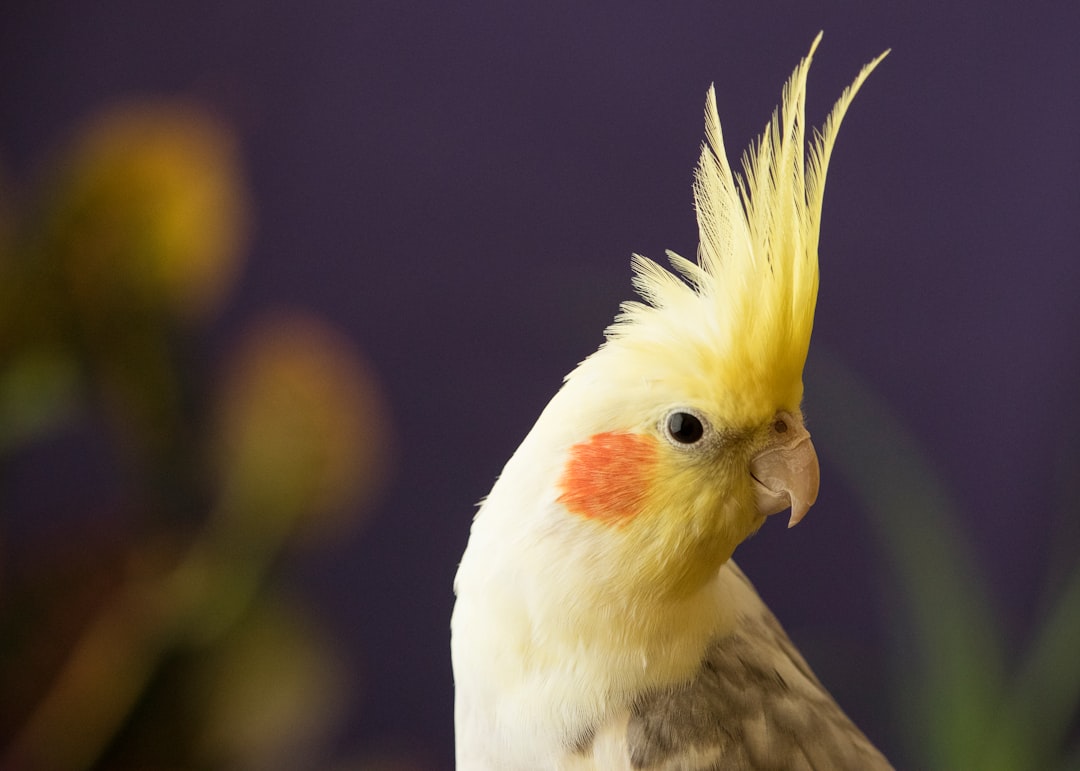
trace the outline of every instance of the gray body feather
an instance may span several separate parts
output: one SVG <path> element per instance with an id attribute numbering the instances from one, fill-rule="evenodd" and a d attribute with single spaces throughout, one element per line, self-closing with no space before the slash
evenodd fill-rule
<path id="1" fill-rule="evenodd" d="M 733 571 L 756 601 L 741 615 L 736 630 L 715 641 L 709 648 L 693 681 L 646 695 L 631 707 L 625 735 L 630 767 L 644 771 L 805 771 L 877 771 L 893 767 L 846 715 L 821 684 L 772 613 L 759 598 L 746 576 L 731 562 L 723 569 Z"/>

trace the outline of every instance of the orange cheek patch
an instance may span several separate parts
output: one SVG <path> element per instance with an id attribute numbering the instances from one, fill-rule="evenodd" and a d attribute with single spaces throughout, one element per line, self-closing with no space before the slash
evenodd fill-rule
<path id="1" fill-rule="evenodd" d="M 608 432 L 594 435 L 589 439 L 571 447 L 568 460 L 558 484 L 562 492 L 557 501 L 575 514 L 613 524 L 617 524 L 635 516 L 642 510 L 651 485 L 657 452 L 655 441 L 648 437 L 636 434 Z"/>

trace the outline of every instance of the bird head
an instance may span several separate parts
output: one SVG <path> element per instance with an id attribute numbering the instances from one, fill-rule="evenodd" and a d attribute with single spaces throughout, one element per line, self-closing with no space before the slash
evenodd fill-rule
<path id="1" fill-rule="evenodd" d="M 818 240 L 826 172 L 840 122 L 861 85 L 885 53 L 866 65 L 807 143 L 805 109 L 807 72 L 820 35 L 784 87 L 780 105 L 735 172 L 727 159 L 713 88 L 707 93 L 706 133 L 693 185 L 699 232 L 697 261 L 668 252 L 669 268 L 635 254 L 633 282 L 641 300 L 624 303 L 601 348 L 573 370 L 502 473 L 477 516 L 458 578 L 459 589 L 474 576 L 509 582 L 524 580 L 538 587 L 560 586 L 582 609 L 620 606 L 619 598 L 689 596 L 704 586 L 744 539 L 757 530 L 770 515 L 790 509 L 790 526 L 800 521 L 817 498 L 819 465 L 802 413 L 803 379 L 818 290 Z"/>
<path id="2" fill-rule="evenodd" d="M 819 463 L 802 415 L 803 370 L 809 346 L 817 296 L 819 227 L 826 170 L 840 122 L 861 84 L 885 54 L 866 65 L 807 145 L 805 110 L 807 72 L 820 35 L 784 87 L 781 103 L 759 140 L 744 154 L 740 174 L 727 161 L 713 88 L 706 95 L 706 137 L 695 174 L 694 191 L 700 238 L 696 262 L 668 252 L 671 269 L 635 254 L 633 283 L 642 300 L 625 303 L 600 349 L 569 374 L 563 388 L 547 408 L 530 438 L 561 448 L 553 467 L 529 459 L 530 471 L 546 467 L 555 477 L 555 513 L 596 534 L 585 539 L 601 572 L 611 563 L 636 576 L 652 592 L 685 593 L 701 586 L 770 515 L 790 508 L 789 527 L 800 521 L 817 498 Z M 609 560 L 596 556 L 610 547 Z"/>

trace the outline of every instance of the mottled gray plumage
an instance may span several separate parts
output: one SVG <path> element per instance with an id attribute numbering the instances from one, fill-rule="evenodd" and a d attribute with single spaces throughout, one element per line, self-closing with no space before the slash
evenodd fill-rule
<path id="1" fill-rule="evenodd" d="M 693 771 L 744 769 L 786 771 L 813 769 L 876 771 L 893 767 L 847 717 L 818 680 L 766 605 L 760 604 L 740 619 L 736 630 L 711 644 L 698 675 L 692 682 L 648 695 L 632 707 L 626 734 L 632 768 L 644 771 Z M 733 563 L 725 567 L 734 571 L 756 597 L 750 582 Z"/>

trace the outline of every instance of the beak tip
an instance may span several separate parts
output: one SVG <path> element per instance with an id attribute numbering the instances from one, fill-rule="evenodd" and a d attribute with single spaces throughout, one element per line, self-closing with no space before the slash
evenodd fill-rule
<path id="1" fill-rule="evenodd" d="M 820 475 L 816 453 L 808 434 L 802 426 L 789 443 L 774 445 L 767 448 L 752 459 L 750 465 L 751 476 L 758 487 L 758 512 L 767 516 L 790 508 L 790 516 L 787 527 L 792 528 L 803 519 L 817 498 Z"/>

